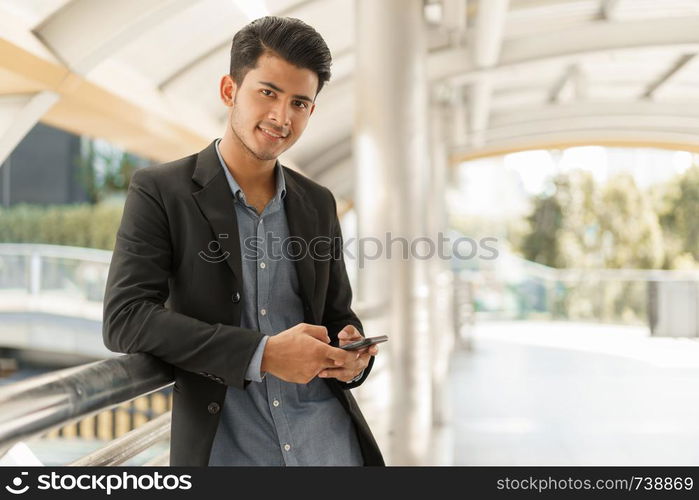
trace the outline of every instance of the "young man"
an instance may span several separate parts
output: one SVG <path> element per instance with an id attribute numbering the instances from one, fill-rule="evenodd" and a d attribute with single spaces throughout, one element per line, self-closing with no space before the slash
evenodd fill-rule
<path id="1" fill-rule="evenodd" d="M 352 294 L 342 256 L 341 233 L 334 199 L 330 191 L 278 163 L 276 158 L 298 140 L 315 108 L 315 98 L 330 75 L 331 55 L 323 39 L 314 29 L 297 19 L 266 17 L 246 25 L 232 40 L 230 73 L 220 80 L 220 98 L 229 111 L 225 135 L 199 153 L 167 164 L 139 170 L 132 178 L 109 272 L 104 308 L 104 341 L 109 350 L 149 353 L 172 365 L 175 377 L 170 456 L 171 465 L 383 465 L 382 455 L 349 389 L 360 385 L 369 374 L 377 347 L 352 352 L 333 347 L 363 338 L 362 324 L 350 308 Z"/>

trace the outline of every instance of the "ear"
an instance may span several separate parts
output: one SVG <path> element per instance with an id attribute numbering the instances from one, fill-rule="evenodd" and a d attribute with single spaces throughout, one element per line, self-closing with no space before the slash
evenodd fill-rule
<path id="1" fill-rule="evenodd" d="M 229 74 L 225 74 L 227 75 L 222 76 L 220 82 L 220 98 L 224 105 L 228 107 L 232 107 L 235 100 L 235 96 L 237 91 L 237 86 L 235 82 Z"/>
<path id="2" fill-rule="evenodd" d="M 316 105 L 317 104 L 313 103 L 310 110 L 309 114 L 309 118 L 312 115 L 315 109 Z"/>

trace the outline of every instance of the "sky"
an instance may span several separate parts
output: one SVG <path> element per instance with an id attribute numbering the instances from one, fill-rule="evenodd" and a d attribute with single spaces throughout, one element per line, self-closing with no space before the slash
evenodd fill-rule
<path id="1" fill-rule="evenodd" d="M 640 187 L 645 188 L 668 179 L 683 172 L 699 159 L 699 155 L 687 152 L 645 148 L 612 148 L 600 146 L 584 146 L 558 150 L 535 150 L 514 153 L 498 157 L 480 159 L 462 163 L 457 170 L 457 182 L 447 197 L 452 213 L 503 216 L 523 214 L 529 210 L 528 199 L 533 195 L 545 193 L 552 188 L 551 179 L 558 173 L 564 173 L 577 168 L 589 171 L 597 181 L 602 183 L 615 174 L 623 172 L 631 173 Z"/>

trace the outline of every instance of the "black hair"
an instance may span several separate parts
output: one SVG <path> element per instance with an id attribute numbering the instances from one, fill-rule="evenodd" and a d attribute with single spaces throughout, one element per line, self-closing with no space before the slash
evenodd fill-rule
<path id="1" fill-rule="evenodd" d="M 259 57 L 265 52 L 270 52 L 300 68 L 308 69 L 316 73 L 318 77 L 317 95 L 331 76 L 330 66 L 332 62 L 331 53 L 321 35 L 312 27 L 298 19 L 288 17 L 266 16 L 253 21 L 237 32 L 232 40 L 230 64 L 230 75 L 239 87 L 247 72 L 256 67 Z"/>

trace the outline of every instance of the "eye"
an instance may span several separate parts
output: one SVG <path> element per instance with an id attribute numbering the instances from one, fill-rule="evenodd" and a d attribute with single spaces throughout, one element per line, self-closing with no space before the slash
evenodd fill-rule
<path id="1" fill-rule="evenodd" d="M 294 105 L 300 108 L 304 109 L 308 107 L 308 104 L 304 101 L 298 100 L 293 101 Z"/>
<path id="2" fill-rule="evenodd" d="M 260 91 L 263 95 L 268 96 L 269 96 L 273 95 L 273 92 L 269 89 L 261 89 Z"/>

